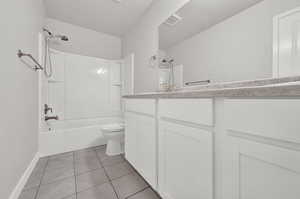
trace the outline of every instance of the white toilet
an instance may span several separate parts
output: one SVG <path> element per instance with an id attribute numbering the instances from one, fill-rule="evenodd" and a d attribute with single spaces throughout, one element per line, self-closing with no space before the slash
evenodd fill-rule
<path id="1" fill-rule="evenodd" d="M 125 135 L 124 134 L 124 130 L 125 128 L 123 123 L 115 123 L 113 124 L 103 125 L 101 128 L 102 131 L 104 136 L 107 140 L 106 154 L 110 156 L 118 155 L 124 153 L 123 145 Z"/>

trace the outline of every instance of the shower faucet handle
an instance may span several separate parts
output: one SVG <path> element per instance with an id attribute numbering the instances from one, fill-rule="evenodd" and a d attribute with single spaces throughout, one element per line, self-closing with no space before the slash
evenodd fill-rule
<path id="1" fill-rule="evenodd" d="M 59 117 L 57 116 L 45 116 L 45 121 L 52 120 L 59 120 Z"/>
<path id="2" fill-rule="evenodd" d="M 46 104 L 44 104 L 44 114 L 46 115 L 48 112 L 49 110 L 52 114 L 53 113 L 53 109 Z"/>

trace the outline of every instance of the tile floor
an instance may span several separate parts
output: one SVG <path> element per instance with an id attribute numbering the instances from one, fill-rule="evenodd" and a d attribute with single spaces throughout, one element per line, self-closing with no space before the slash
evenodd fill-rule
<path id="1" fill-rule="evenodd" d="M 105 146 L 100 146 L 87 149 L 41 158 L 38 162 L 33 172 L 27 182 L 19 198 L 20 199 L 159 199 L 159 198 L 144 180 L 143 178 L 139 176 L 124 158 L 123 156 L 118 156 L 110 157 L 105 154 Z"/>

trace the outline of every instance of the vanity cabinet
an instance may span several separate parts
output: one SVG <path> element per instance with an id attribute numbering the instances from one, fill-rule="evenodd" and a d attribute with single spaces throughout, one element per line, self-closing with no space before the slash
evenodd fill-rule
<path id="1" fill-rule="evenodd" d="M 300 99 L 220 99 L 200 98 L 198 99 L 126 99 L 126 107 L 125 118 L 126 122 L 125 139 L 125 146 L 126 158 L 160 195 L 164 199 L 198 199 L 202 198 L 209 199 L 280 199 L 284 198 L 293 199 L 298 199 L 300 195 L 300 116 Z"/>
<path id="2" fill-rule="evenodd" d="M 213 199 L 213 134 L 212 130 L 213 122 L 213 117 L 212 113 L 213 109 L 213 104 L 211 99 L 167 99 L 159 101 L 159 145 L 158 162 L 159 174 L 158 178 L 160 195 L 165 199 L 180 199 L 184 198 L 193 199 L 203 198 L 208 199 Z"/>
<path id="3" fill-rule="evenodd" d="M 158 188 L 157 187 L 157 143 L 156 120 L 156 101 L 147 99 L 143 100 L 137 99 L 126 99 L 125 110 L 125 157 L 154 189 Z"/>
<path id="4" fill-rule="evenodd" d="M 281 199 L 283 198 L 296 199 L 300 197 L 300 129 L 299 121 L 300 109 L 300 100 L 286 99 L 230 99 L 225 101 L 225 130 L 226 136 L 224 152 L 223 177 L 223 193 L 224 199 L 251 199 L 255 198 L 274 199 Z"/>

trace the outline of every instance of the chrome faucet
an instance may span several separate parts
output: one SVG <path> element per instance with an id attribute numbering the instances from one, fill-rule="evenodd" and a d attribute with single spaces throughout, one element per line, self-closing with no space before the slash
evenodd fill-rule
<path id="1" fill-rule="evenodd" d="M 45 121 L 52 120 L 59 120 L 58 116 L 45 116 Z"/>
<path id="2" fill-rule="evenodd" d="M 46 116 L 49 111 L 52 113 L 53 111 L 52 107 L 51 109 L 47 104 L 44 104 L 44 113 Z"/>

